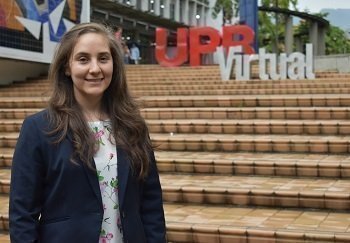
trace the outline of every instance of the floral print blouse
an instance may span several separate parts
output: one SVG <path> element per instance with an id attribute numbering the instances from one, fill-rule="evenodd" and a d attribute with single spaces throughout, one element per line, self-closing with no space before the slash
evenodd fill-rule
<path id="1" fill-rule="evenodd" d="M 98 149 L 94 156 L 94 159 L 97 171 L 104 211 L 104 215 L 100 235 L 99 243 L 123 243 L 123 238 L 120 215 L 118 197 L 118 184 L 116 147 L 110 140 L 111 130 L 109 121 L 97 121 L 95 122 L 88 122 L 91 128 L 95 137 Z"/>

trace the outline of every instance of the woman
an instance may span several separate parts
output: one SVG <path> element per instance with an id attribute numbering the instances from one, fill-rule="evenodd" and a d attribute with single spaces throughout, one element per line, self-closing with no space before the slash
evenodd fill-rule
<path id="1" fill-rule="evenodd" d="M 165 225 L 160 184 L 151 143 L 145 123 L 128 91 L 124 68 L 122 51 L 113 34 L 104 27 L 94 22 L 75 26 L 63 36 L 49 71 L 49 78 L 53 83 L 53 92 L 47 109 L 25 119 L 22 127 L 13 158 L 10 199 L 10 235 L 12 243 L 21 243 L 32 242 L 49 243 L 146 242 L 165 242 Z"/>

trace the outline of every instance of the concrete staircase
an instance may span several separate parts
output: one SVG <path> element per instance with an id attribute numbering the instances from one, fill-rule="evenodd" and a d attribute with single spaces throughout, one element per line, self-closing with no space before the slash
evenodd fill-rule
<path id="1" fill-rule="evenodd" d="M 316 80 L 301 80 L 263 81 L 255 79 L 248 81 L 220 81 L 218 66 L 167 68 L 137 65 L 128 67 L 127 74 L 132 93 L 139 98 L 143 108 L 142 113 L 149 125 L 152 141 L 157 146 L 156 155 L 162 183 L 169 242 L 204 242 L 217 243 L 250 242 L 350 242 L 350 117 L 350 74 L 318 73 Z M 22 122 L 26 116 L 42 109 L 45 105 L 50 91 L 48 81 L 43 78 L 0 88 L 0 201 L 1 228 L 0 242 L 8 242 L 8 197 L 12 154 Z"/>

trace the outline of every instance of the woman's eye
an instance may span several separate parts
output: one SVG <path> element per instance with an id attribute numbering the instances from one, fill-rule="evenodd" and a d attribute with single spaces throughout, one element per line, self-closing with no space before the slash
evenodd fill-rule
<path id="1" fill-rule="evenodd" d="M 104 56 L 100 58 L 100 61 L 103 62 L 108 62 L 109 61 L 109 57 L 105 56 Z"/>
<path id="2" fill-rule="evenodd" d="M 84 57 L 81 57 L 77 60 L 81 63 L 85 63 L 89 60 L 88 59 Z"/>

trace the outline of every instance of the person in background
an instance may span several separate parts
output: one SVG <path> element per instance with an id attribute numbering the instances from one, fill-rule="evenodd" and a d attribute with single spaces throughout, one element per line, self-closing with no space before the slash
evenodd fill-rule
<path id="1" fill-rule="evenodd" d="M 96 243 L 100 242 L 119 243 L 166 243 L 166 235 L 161 186 L 148 130 L 136 104 L 128 91 L 121 47 L 112 32 L 102 25 L 95 23 L 77 24 L 63 36 L 50 66 L 49 79 L 53 84 L 53 91 L 46 109 L 28 117 L 24 120 L 13 157 L 9 210 L 10 239 L 12 243 Z"/>
<path id="2" fill-rule="evenodd" d="M 126 42 L 120 42 L 122 43 L 123 55 L 124 59 L 122 60 L 124 60 L 124 64 L 129 64 L 130 62 L 130 51 L 128 47 L 125 43 Z"/>
<path id="3" fill-rule="evenodd" d="M 116 41 L 122 42 L 122 35 L 123 29 L 121 27 L 115 26 L 114 28 L 114 32 L 115 38 L 118 40 Z"/>
<path id="4" fill-rule="evenodd" d="M 134 43 L 132 43 L 132 45 L 130 49 L 130 54 L 131 64 L 138 64 L 140 57 L 140 51 L 136 44 Z"/>

